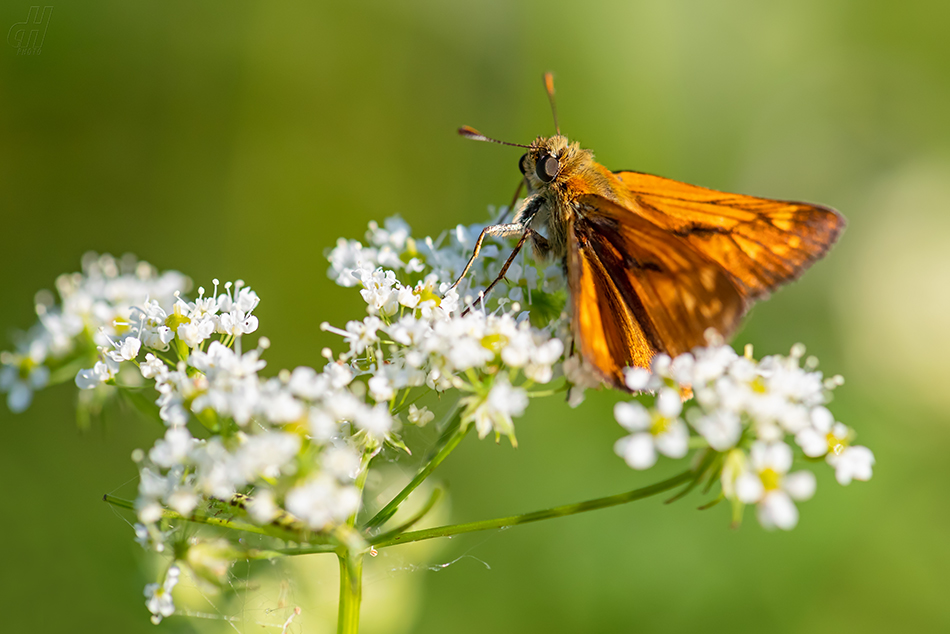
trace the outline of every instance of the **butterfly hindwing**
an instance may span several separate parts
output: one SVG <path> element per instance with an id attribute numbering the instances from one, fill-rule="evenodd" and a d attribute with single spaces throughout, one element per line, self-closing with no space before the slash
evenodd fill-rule
<path id="1" fill-rule="evenodd" d="M 570 230 L 569 261 L 570 283 L 574 294 L 574 330 L 578 337 L 584 357 L 618 388 L 623 386 L 622 368 L 628 366 L 647 367 L 657 351 L 677 355 L 703 343 L 705 331 L 711 327 L 726 335 L 734 331 L 745 308 L 745 301 L 733 282 L 721 267 L 698 252 L 680 237 L 669 234 L 643 218 L 601 197 L 588 195 L 578 198 L 577 214 Z"/>
<path id="2" fill-rule="evenodd" d="M 648 366 L 659 345 L 647 334 L 631 307 L 630 298 L 623 295 L 594 249 L 595 235 L 586 224 L 575 224 L 569 233 L 568 260 L 569 282 L 572 293 L 573 314 L 572 318 L 575 341 L 585 359 L 598 371 L 602 378 L 617 386 L 623 386 L 623 368 L 629 366 Z"/>

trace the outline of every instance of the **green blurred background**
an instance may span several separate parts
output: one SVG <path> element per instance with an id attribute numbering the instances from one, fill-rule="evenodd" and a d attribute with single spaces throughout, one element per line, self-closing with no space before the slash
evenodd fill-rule
<path id="1" fill-rule="evenodd" d="M 461 123 L 518 143 L 552 131 L 540 74 L 555 71 L 562 128 L 610 167 L 642 170 L 712 187 L 774 197 L 819 201 L 842 210 L 850 226 L 829 259 L 754 311 L 736 342 L 753 342 L 760 356 L 804 341 L 826 371 L 847 376 L 833 406 L 839 419 L 855 427 L 878 459 L 873 481 L 841 488 L 822 467 L 817 496 L 801 506 L 802 523 L 789 534 L 767 533 L 749 515 L 741 530 L 730 530 L 727 508 L 696 512 L 697 495 L 669 507 L 657 500 L 422 548 L 396 547 L 370 563 L 363 612 L 365 632 L 615 632 L 620 631 L 841 632 L 948 631 L 950 372 L 950 2 L 847 1 L 452 2 L 271 3 L 109 2 L 56 3 L 40 55 L 22 56 L 10 45 L 0 50 L 0 335 L 33 324 L 32 294 L 78 264 L 84 251 L 133 252 L 162 268 L 178 268 L 200 283 L 242 277 L 261 294 L 261 333 L 271 337 L 270 368 L 318 365 L 320 348 L 339 343 L 317 327 L 323 319 L 339 324 L 363 310 L 358 294 L 331 285 L 322 254 L 340 236 L 360 238 L 368 221 L 400 213 L 421 236 L 486 218 L 486 205 L 506 203 L 517 180 L 518 150 L 465 141 L 454 134 Z M 84 435 L 75 427 L 73 385 L 41 392 L 29 411 L 16 417 L 0 404 L 0 536 L 0 631 L 152 632 L 141 589 L 153 576 L 127 522 L 98 500 L 105 491 L 134 496 L 132 449 L 151 446 L 156 428 L 117 410 Z M 520 449 L 469 439 L 436 474 L 451 485 L 452 509 L 441 519 L 461 521 L 514 513 L 625 490 L 657 480 L 670 465 L 637 475 L 611 452 L 621 432 L 609 413 L 617 395 L 600 392 L 574 411 L 556 399 L 537 403 L 517 423 Z M 212 617 L 171 617 L 159 627 L 168 632 L 280 631 L 254 622 L 275 622 L 280 601 L 304 608 L 290 631 L 321 631 L 335 622 L 336 563 L 315 557 L 279 569 L 241 604 L 221 598 L 189 608 Z M 0 32 L 27 18 L 30 4 L 13 1 L 0 7 Z"/>

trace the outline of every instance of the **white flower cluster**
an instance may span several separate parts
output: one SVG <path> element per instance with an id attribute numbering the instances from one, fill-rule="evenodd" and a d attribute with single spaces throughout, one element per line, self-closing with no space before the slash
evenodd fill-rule
<path id="1" fill-rule="evenodd" d="M 840 377 L 824 378 L 812 356 L 801 365 L 805 347 L 798 343 L 787 357 L 774 355 L 755 362 L 750 353 L 742 357 L 710 332 L 710 345 L 676 357 L 657 355 L 650 370 L 635 368 L 626 371 L 626 384 L 631 390 L 656 392 L 655 402 L 649 409 L 638 402 L 618 403 L 614 410 L 617 421 L 631 433 L 617 442 L 614 450 L 634 469 L 649 469 L 657 460 L 657 453 L 676 459 L 688 454 L 691 428 L 702 444 L 717 452 L 722 491 L 739 513 L 744 504 L 757 504 L 759 521 L 768 528 L 793 529 L 799 518 L 793 500 L 808 500 L 814 493 L 815 477 L 809 470 L 789 473 L 793 462 L 793 442 L 807 459 L 823 459 L 834 468 L 839 483 L 870 479 L 875 458 L 867 447 L 850 445 L 855 433 L 835 418 L 825 406 L 832 390 L 841 383 Z M 696 405 L 683 412 L 683 397 L 693 391 Z"/>
<path id="2" fill-rule="evenodd" d="M 109 339 L 111 350 L 104 350 L 94 368 L 78 372 L 75 383 L 85 390 L 112 379 L 121 364 L 135 364 L 143 378 L 152 381 L 157 392 L 158 417 L 169 427 L 148 453 L 139 455 L 140 481 L 136 506 L 139 519 L 147 528 L 159 522 L 166 507 L 185 516 L 212 500 L 228 500 L 236 494 L 255 489 L 254 503 L 247 509 L 251 519 L 266 526 L 284 505 L 314 531 L 325 531 L 344 521 L 359 508 L 359 492 L 354 483 L 360 467 L 360 451 L 388 440 L 394 424 L 389 408 L 367 403 L 349 388 L 355 374 L 347 364 L 330 362 L 321 373 L 305 366 L 269 379 L 258 374 L 267 364 L 260 358 L 269 343 L 263 337 L 256 349 L 241 353 L 242 336 L 257 330 L 258 320 L 251 313 L 260 300 L 255 292 L 239 282 L 225 285 L 227 293 L 206 298 L 201 288 L 198 299 L 189 303 L 175 293 L 176 301 L 168 312 L 152 299 L 131 308 L 132 319 L 122 335 Z M 195 439 L 187 427 L 196 422 L 212 433 L 210 439 Z M 179 357 L 174 363 L 167 357 L 171 352 Z"/>
<path id="3" fill-rule="evenodd" d="M 403 221 L 389 218 L 383 230 L 372 223 L 368 235 L 372 248 L 353 241 L 342 241 L 330 252 L 330 276 L 342 285 L 359 284 L 369 316 L 346 324 L 345 330 L 324 325 L 324 329 L 340 334 L 350 346 L 339 358 L 372 376 L 367 382 L 370 396 L 379 403 L 391 402 L 401 390 L 424 385 L 439 392 L 454 388 L 469 394 L 463 398 L 463 424 L 474 424 L 481 438 L 493 432 L 516 443 L 512 418 L 521 415 L 528 404 L 525 386 L 550 383 L 558 372 L 565 344 L 553 334 L 561 322 L 557 319 L 541 330 L 531 326 L 528 311 L 520 311 L 521 303 L 500 301 L 501 309 L 489 314 L 479 305 L 466 314 L 455 290 L 445 281 L 465 266 L 470 248 L 459 236 L 469 235 L 465 228 L 456 229 L 454 246 L 439 250 L 429 238 L 422 242 L 426 248 L 418 249 Z M 420 279 L 416 284 L 401 284 L 396 273 L 376 264 L 394 265 Z M 538 282 L 537 268 L 527 267 L 536 274 L 527 277 Z M 541 297 L 546 291 L 538 290 L 535 295 Z M 519 267 L 514 279 L 525 270 Z"/>
<path id="4" fill-rule="evenodd" d="M 82 259 L 82 273 L 64 274 L 55 281 L 60 300 L 57 305 L 51 292 L 43 291 L 37 294 L 35 303 L 38 320 L 31 330 L 20 337 L 15 352 L 0 352 L 0 392 L 7 392 L 7 404 L 11 411 L 20 412 L 30 405 L 34 391 L 47 385 L 57 370 L 94 355 L 96 346 L 105 346 L 127 328 L 130 310 L 148 298 L 156 305 L 171 306 L 175 299 L 174 292 L 189 290 L 190 281 L 178 272 L 170 271 L 160 274 L 150 265 L 128 256 L 118 260 L 111 256 L 88 253 Z M 97 366 L 96 379 L 106 380 L 114 376 L 115 368 L 110 359 L 104 359 L 101 366 Z M 130 341 L 123 353 L 130 354 L 132 345 Z"/>
<path id="5" fill-rule="evenodd" d="M 330 278 L 343 287 L 363 286 L 365 292 L 373 292 L 365 282 L 366 272 L 390 271 L 412 285 L 428 276 L 441 282 L 454 282 L 469 260 L 479 235 L 488 223 L 466 226 L 460 225 L 436 238 L 412 239 L 409 225 L 399 217 L 389 217 L 382 227 L 372 221 L 366 234 L 366 244 L 341 238 L 328 254 Z M 566 284 L 562 267 L 556 264 L 540 265 L 526 257 L 514 262 L 506 274 L 506 289 L 497 289 L 486 299 L 484 308 L 492 309 L 513 301 L 529 308 L 546 322 L 558 317 L 564 305 Z M 501 238 L 487 237 L 483 243 L 479 256 L 460 286 L 462 299 L 467 299 L 466 304 L 479 297 L 478 293 L 492 282 L 512 250 Z M 394 309 L 399 298 L 394 296 L 387 305 L 374 296 L 374 304 L 384 312 Z"/>

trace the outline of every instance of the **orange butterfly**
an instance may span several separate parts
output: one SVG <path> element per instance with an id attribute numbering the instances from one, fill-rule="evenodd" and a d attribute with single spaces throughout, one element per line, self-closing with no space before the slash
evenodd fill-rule
<path id="1" fill-rule="evenodd" d="M 528 146 L 494 140 L 467 126 L 458 131 L 468 138 L 528 148 L 519 165 L 529 192 L 512 223 L 488 226 L 479 236 L 472 257 L 453 287 L 458 285 L 475 259 L 485 236 L 522 236 L 488 293 L 500 281 L 522 246 L 530 239 L 537 257 L 564 261 L 571 293 L 573 333 L 584 359 L 611 385 L 625 390 L 623 369 L 629 366 L 647 367 L 658 352 L 675 356 L 704 343 L 707 328 L 730 337 L 753 302 L 798 276 L 832 247 L 846 223 L 836 210 L 817 205 L 725 193 L 634 171 L 612 172 L 595 161 L 591 152 L 561 136 L 557 123 L 552 75 L 543 77 L 555 118 L 556 136 L 538 138 Z"/>

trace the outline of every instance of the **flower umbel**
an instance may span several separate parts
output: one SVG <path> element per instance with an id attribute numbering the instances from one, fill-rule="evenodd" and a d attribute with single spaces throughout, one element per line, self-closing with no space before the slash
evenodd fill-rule
<path id="1" fill-rule="evenodd" d="M 625 383 L 638 399 L 617 403 L 613 415 L 626 432 L 613 448 L 636 471 L 697 452 L 686 472 L 653 486 L 614 496 L 514 517 L 430 530 L 408 531 L 440 498 L 438 488 L 417 515 L 390 522 L 403 502 L 473 428 L 480 438 L 505 436 L 516 447 L 516 422 L 534 398 L 559 394 L 578 407 L 586 390 L 600 387 L 600 376 L 574 351 L 563 269 L 523 259 L 514 262 L 492 296 L 482 294 L 510 252 L 499 240 L 487 239 L 469 276 L 457 290 L 450 285 L 465 266 L 482 226 L 458 227 L 436 238 L 414 238 L 406 222 L 394 218 L 370 224 L 364 243 L 341 239 L 328 254 L 331 280 L 358 291 L 363 313 L 343 325 L 321 325 L 342 338 L 339 352 L 325 350 L 319 364 L 274 371 L 265 359 L 270 340 L 258 336 L 260 296 L 243 281 L 213 283 L 190 296 L 191 281 L 177 272 L 160 272 L 130 257 L 86 255 L 81 272 L 57 279 L 58 302 L 49 292 L 36 297 L 37 324 L 0 357 L 0 388 L 13 412 L 27 409 L 37 389 L 73 378 L 87 420 L 120 395 L 157 421 L 154 445 L 133 454 L 140 475 L 135 501 L 107 500 L 136 513 L 135 538 L 145 549 L 172 559 L 162 580 L 145 587 L 146 604 L 155 623 L 176 612 L 171 593 L 184 569 L 195 582 L 221 588 L 232 562 L 318 552 L 337 553 L 345 568 L 342 597 L 357 589 L 361 557 L 385 546 L 581 512 L 627 502 L 684 485 L 681 496 L 703 481 L 720 485 L 737 522 L 745 505 L 755 504 L 762 525 L 791 530 L 800 518 L 795 502 L 810 499 L 816 486 L 812 472 L 792 469 L 796 459 L 827 462 L 841 484 L 870 479 L 875 458 L 869 449 L 854 444 L 855 431 L 835 419 L 827 405 L 841 377 L 825 378 L 797 345 L 788 356 L 742 357 L 711 334 L 708 345 L 674 358 L 658 354 L 650 368 L 628 368 Z M 375 468 L 378 455 L 390 461 L 410 455 L 425 457 L 416 475 L 396 495 Z M 208 540 L 185 526 L 215 525 L 221 532 Z M 273 541 L 273 549 L 248 547 L 246 533 Z"/>
<path id="2" fill-rule="evenodd" d="M 658 354 L 649 370 L 634 368 L 627 370 L 627 385 L 633 390 L 655 391 L 655 404 L 649 409 L 637 402 L 619 403 L 615 409 L 616 420 L 632 434 L 616 442 L 615 450 L 633 469 L 647 469 L 657 461 L 657 452 L 675 459 L 686 455 L 688 446 L 707 447 L 706 462 L 709 478 L 719 477 L 723 496 L 733 502 L 737 522 L 744 504 L 757 504 L 759 521 L 767 528 L 793 529 L 799 519 L 793 500 L 802 501 L 814 495 L 815 477 L 810 471 L 789 472 L 795 455 L 787 441 L 797 443 L 805 459 L 825 456 L 842 484 L 870 478 L 874 457 L 868 448 L 850 446 L 851 430 L 835 420 L 826 406 L 833 390 L 841 383 L 840 377 L 825 378 L 815 368 L 818 362 L 812 356 L 803 368 L 800 363 L 805 347 L 798 343 L 787 357 L 776 355 L 754 360 L 749 349 L 744 357 L 737 354 L 713 333 L 709 333 L 709 345 L 674 358 Z M 679 417 L 682 410 L 680 395 L 693 391 L 696 399 L 686 403 L 685 424 Z M 689 430 L 695 435 L 690 441 Z"/>

